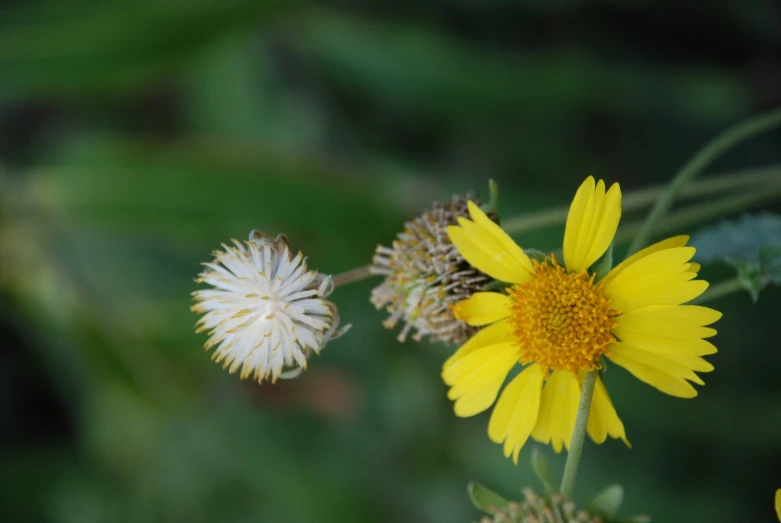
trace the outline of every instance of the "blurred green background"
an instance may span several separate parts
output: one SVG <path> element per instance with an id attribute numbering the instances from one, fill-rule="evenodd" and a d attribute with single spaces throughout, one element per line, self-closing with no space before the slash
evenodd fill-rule
<path id="1" fill-rule="evenodd" d="M 385 0 L 379 1 L 120 0 L 20 1 L 0 3 L 0 478 L 0 520 L 10 522 L 465 522 L 479 518 L 465 496 L 465 483 L 474 479 L 509 497 L 531 482 L 528 444 L 516 468 L 485 435 L 488 416 L 456 420 L 438 372 L 450 348 L 397 341 L 367 300 L 376 279 L 336 290 L 332 298 L 354 330 L 330 345 L 300 378 L 272 386 L 240 381 L 209 361 L 189 308 L 194 277 L 219 243 L 258 228 L 273 235 L 284 231 L 315 267 L 332 274 L 368 263 L 377 243 L 389 244 L 402 224 L 431 203 L 474 188 L 485 198 L 489 176 L 501 185 L 500 211 L 506 217 L 567 203 L 588 173 L 621 183 L 625 190 L 664 182 L 706 140 L 742 118 L 781 103 L 781 6 L 774 0 L 685 2 L 637 0 Z M 771 288 L 754 306 L 745 294 L 722 299 L 715 370 L 695 400 L 669 398 L 612 367 L 605 378 L 634 449 L 613 441 L 586 449 L 576 492 L 586 501 L 610 482 L 625 484 L 625 513 L 650 513 L 656 521 L 772 521 L 772 492 L 781 485 L 781 382 L 777 324 L 781 292 Z M 724 171 L 781 162 L 781 134 L 766 134 L 726 156 L 713 170 Z M 518 238 L 525 245 L 551 249 L 560 245 L 562 226 Z M 730 276 L 728 269 L 705 267 L 704 276 L 716 280 Z"/>

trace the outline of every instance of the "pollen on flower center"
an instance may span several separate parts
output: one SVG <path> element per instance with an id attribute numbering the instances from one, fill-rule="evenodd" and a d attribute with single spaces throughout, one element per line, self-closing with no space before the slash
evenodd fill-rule
<path id="1" fill-rule="evenodd" d="M 618 312 L 612 309 L 609 300 L 603 295 L 600 283 L 594 283 L 594 276 L 587 273 L 568 273 L 552 256 L 541 262 L 533 261 L 533 277 L 528 281 L 510 288 L 510 313 L 509 318 L 514 338 L 518 345 L 520 362 L 524 364 L 536 363 L 546 370 L 568 370 L 574 373 L 583 370 L 589 371 L 598 367 L 600 357 L 606 353 L 607 346 L 616 340 L 611 332 Z"/>

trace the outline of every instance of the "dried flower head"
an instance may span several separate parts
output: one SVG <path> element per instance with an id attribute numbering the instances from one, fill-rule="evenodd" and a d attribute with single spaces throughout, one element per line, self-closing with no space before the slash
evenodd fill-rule
<path id="1" fill-rule="evenodd" d="M 588 510 L 578 509 L 575 504 L 561 493 L 555 493 L 549 496 L 538 495 L 530 486 L 523 489 L 524 500 L 519 502 L 513 501 L 499 509 L 495 509 L 491 516 L 484 516 L 479 523 L 609 523 L 616 520 Z M 636 515 L 626 518 L 622 518 L 621 521 L 637 523 L 650 523 L 650 517 L 643 515 Z"/>
<path id="2" fill-rule="evenodd" d="M 294 258 L 286 237 L 280 234 L 273 239 L 254 229 L 245 243 L 234 240 L 232 246 L 222 244 L 223 250 L 214 251 L 215 261 L 203 264 L 206 268 L 196 281 L 214 287 L 193 292 L 196 303 L 191 310 L 203 315 L 196 324 L 197 332 L 208 330 L 210 337 L 204 346 L 207 351 L 216 346 L 213 359 L 221 363 L 233 373 L 241 367 L 241 379 L 252 376 L 258 382 L 294 377 L 306 368 L 309 356 L 322 350 L 326 343 L 346 332 L 349 326 L 339 329 L 339 317 L 336 305 L 324 299 L 334 290 L 331 277 L 307 269 L 306 260 L 300 251 Z"/>
<path id="3" fill-rule="evenodd" d="M 479 523 L 606 523 L 599 515 L 588 513 L 582 510 L 577 510 L 575 504 L 560 493 L 556 493 L 549 497 L 538 495 L 530 487 L 523 489 L 524 500 L 519 502 L 509 502 L 505 507 L 498 509 L 490 516 L 484 516 Z"/>
<path id="4" fill-rule="evenodd" d="M 467 203 L 471 195 L 465 197 L 453 196 L 450 202 L 438 202 L 420 216 L 407 223 L 390 248 L 381 245 L 376 248 L 371 273 L 385 276 L 384 282 L 372 291 L 371 301 L 377 309 L 385 308 L 391 315 L 383 323 L 386 328 L 391 329 L 402 319 L 405 325 L 398 336 L 399 341 L 405 341 L 410 331 L 414 329 L 413 339 L 419 341 L 426 335 L 431 342 L 439 341 L 448 344 L 461 344 L 476 332 L 475 328 L 455 318 L 450 306 L 484 289 L 492 279 L 471 266 L 463 257 L 447 235 L 447 227 L 458 223 L 459 218 L 468 216 Z"/>

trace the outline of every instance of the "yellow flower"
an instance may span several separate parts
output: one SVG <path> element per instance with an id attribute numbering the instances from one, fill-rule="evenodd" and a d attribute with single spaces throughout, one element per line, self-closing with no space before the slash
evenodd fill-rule
<path id="1" fill-rule="evenodd" d="M 689 382 L 704 384 L 695 372 L 710 372 L 714 367 L 700 356 L 716 353 L 716 348 L 704 339 L 717 333 L 707 326 L 722 317 L 720 312 L 708 308 L 683 304 L 702 294 L 709 283 L 695 279 L 700 266 L 690 261 L 696 249 L 685 246 L 688 236 L 669 238 L 640 251 L 612 269 L 600 282 L 587 270 L 606 252 L 614 237 L 621 215 L 621 192 L 617 183 L 606 191 L 604 182 L 589 176 L 579 188 L 569 210 L 563 244 L 563 267 L 553 255 L 540 262 L 529 258 L 515 242 L 471 201 L 469 207 L 471 220 L 460 218 L 459 225 L 447 228 L 452 241 L 470 264 L 492 277 L 511 284 L 506 293 L 480 292 L 454 306 L 456 316 L 474 326 L 485 326 L 445 362 L 442 374 L 458 417 L 473 416 L 491 407 L 508 375 L 518 363 L 525 367 L 504 389 L 492 412 L 487 433 L 494 442 L 504 443 L 504 454 L 517 462 L 519 452 L 529 437 L 552 446 L 557 453 L 564 446 L 568 448 L 575 422 L 582 380 L 586 372 L 600 368 L 603 355 L 639 379 L 670 395 L 691 399 L 698 393 Z M 597 378 L 587 429 L 595 443 L 605 442 L 607 435 L 627 441 L 623 425 L 610 400 L 602 380 Z"/>
<path id="2" fill-rule="evenodd" d="M 781 521 L 781 489 L 777 489 L 775 495 L 775 508 L 778 519 Z"/>

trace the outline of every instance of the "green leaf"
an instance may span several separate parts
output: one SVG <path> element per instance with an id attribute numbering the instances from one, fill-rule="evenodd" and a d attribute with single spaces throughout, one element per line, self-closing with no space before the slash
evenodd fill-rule
<path id="1" fill-rule="evenodd" d="M 753 300 L 757 300 L 761 290 L 770 283 L 781 284 L 781 216 L 769 213 L 758 215 L 747 215 L 739 220 L 726 221 L 702 231 L 692 238 L 691 245 L 697 248 L 695 260 L 701 263 L 723 262 L 735 267 L 738 277 L 751 295 Z"/>
<path id="2" fill-rule="evenodd" d="M 554 485 L 550 463 L 547 457 L 539 447 L 535 446 L 532 450 L 531 460 L 533 471 L 544 487 L 545 493 L 549 495 L 557 491 Z"/>
<path id="3" fill-rule="evenodd" d="M 427 118 L 503 118 L 507 113 L 539 114 L 554 115 L 561 111 L 577 111 L 594 103 L 627 111 L 628 100 L 651 99 L 664 92 L 668 97 L 690 99 L 694 111 L 710 115 L 728 108 L 727 100 L 733 104 L 744 97 L 735 81 L 726 75 L 696 72 L 667 74 L 636 67 L 610 67 L 581 53 L 554 52 L 536 57 L 519 57 L 490 51 L 483 46 L 471 46 L 455 36 L 423 26 L 376 20 L 323 9 L 309 12 L 295 45 L 317 61 L 324 74 L 364 96 L 419 111 Z M 604 85 L 621 85 L 621 90 L 602 89 Z M 707 108 L 701 105 L 707 99 Z"/>
<path id="4" fill-rule="evenodd" d="M 489 489 L 475 482 L 470 482 L 467 487 L 467 493 L 474 506 L 479 510 L 487 514 L 491 514 L 495 513 L 497 509 L 502 509 L 509 503 L 506 499 Z"/>
<path id="5" fill-rule="evenodd" d="M 496 280 L 486 284 L 485 289 L 487 291 L 496 291 L 506 293 L 506 289 L 507 289 L 513 286 L 513 284 Z"/>
<path id="6" fill-rule="evenodd" d="M 759 265 L 746 262 L 741 262 L 737 263 L 730 263 L 736 268 L 737 276 L 751 296 L 754 303 L 758 300 L 759 294 L 766 284 Z"/>
<path id="7" fill-rule="evenodd" d="M 772 283 L 777 285 L 781 285 L 781 245 L 766 245 L 761 248 L 759 253 L 760 259 L 760 266 L 763 273 L 767 275 Z"/>
<path id="8" fill-rule="evenodd" d="M 634 516 L 629 516 L 625 518 L 618 520 L 618 523 L 650 523 L 652 520 L 650 516 L 646 515 L 632 515 Z"/>
<path id="9" fill-rule="evenodd" d="M 602 258 L 599 262 L 595 264 L 593 271 L 595 275 L 597 282 L 603 278 L 609 273 L 613 266 L 613 250 L 614 244 L 612 241 L 606 252 Z"/>
<path id="10" fill-rule="evenodd" d="M 690 244 L 698 249 L 695 255 L 696 262 L 709 263 L 722 261 L 734 264 L 745 262 L 760 265 L 760 251 L 762 247 L 769 245 L 781 246 L 781 216 L 769 213 L 764 213 L 760 215 L 747 215 L 738 220 L 726 221 L 706 229 L 693 236 Z"/>
<path id="11" fill-rule="evenodd" d="M 39 2 L 20 3 L 18 8 L 5 10 L 0 21 L 0 68 L 3 72 L 4 87 L 23 97 L 33 93 L 74 93 L 114 92 L 134 87 L 163 76 L 169 77 L 174 66 L 179 66 L 224 36 L 246 32 L 259 22 L 275 19 L 278 13 L 290 11 L 298 2 L 235 0 L 216 2 L 209 0 L 125 0 L 110 2 L 95 0 L 76 0 L 72 1 L 47 0 Z"/>
<path id="12" fill-rule="evenodd" d="M 489 193 L 490 197 L 489 201 L 481 206 L 481 210 L 487 214 L 498 213 L 498 203 L 499 191 L 498 186 L 493 179 L 489 179 L 488 186 L 489 184 Z"/>
<path id="13" fill-rule="evenodd" d="M 543 251 L 531 248 L 524 249 L 524 253 L 532 259 L 536 260 L 540 262 L 544 261 L 547 258 L 548 254 Z"/>
<path id="14" fill-rule="evenodd" d="M 588 505 L 588 510 L 598 513 L 608 518 L 613 518 L 620 508 L 623 501 L 624 491 L 623 487 L 617 484 L 613 484 L 602 490 Z"/>

